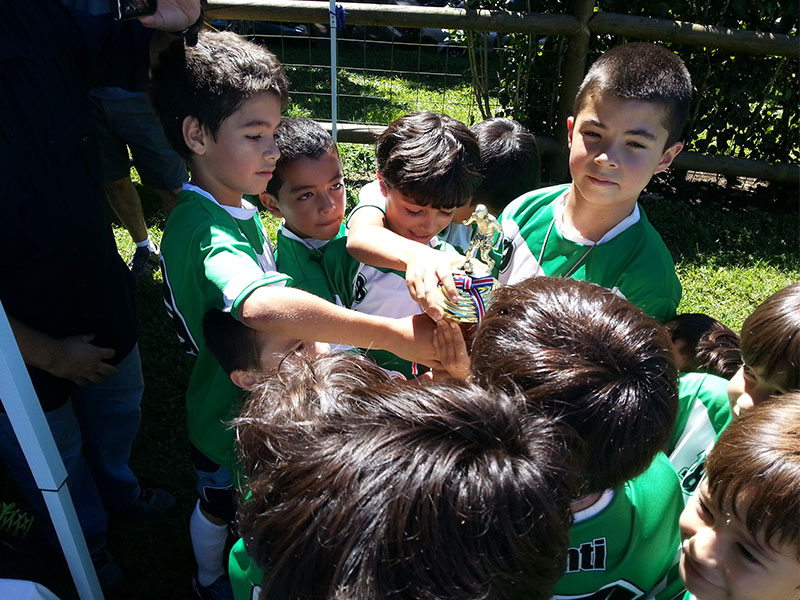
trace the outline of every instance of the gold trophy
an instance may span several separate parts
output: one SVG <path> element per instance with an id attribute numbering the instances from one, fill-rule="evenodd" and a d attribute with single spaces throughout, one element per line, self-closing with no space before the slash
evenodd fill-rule
<path id="1" fill-rule="evenodd" d="M 489 254 L 496 244 L 502 244 L 502 230 L 500 224 L 488 211 L 484 205 L 478 204 L 469 219 L 463 222 L 464 225 L 476 224 L 476 231 L 465 253 L 466 259 L 452 275 L 459 293 L 458 301 L 454 302 L 447 297 L 440 285 L 440 304 L 447 319 L 462 324 L 462 330 L 467 340 L 474 328 L 471 324 L 476 324 L 480 322 L 492 300 L 492 295 L 499 283 L 490 275 L 495 263 Z M 497 234 L 498 241 L 494 242 Z"/>

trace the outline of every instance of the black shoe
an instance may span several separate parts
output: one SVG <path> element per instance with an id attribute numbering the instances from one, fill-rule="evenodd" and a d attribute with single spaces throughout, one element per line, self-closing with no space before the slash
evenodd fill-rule
<path id="1" fill-rule="evenodd" d="M 101 588 L 104 593 L 108 593 L 119 589 L 125 584 L 125 577 L 119 565 L 106 548 L 92 554 L 91 559 Z"/>
<path id="2" fill-rule="evenodd" d="M 233 593 L 230 580 L 228 575 L 222 575 L 208 586 L 201 586 L 198 581 L 195 574 L 192 578 L 192 586 L 198 597 L 202 600 L 233 600 Z"/>
<path id="3" fill-rule="evenodd" d="M 145 277 L 150 275 L 154 270 L 158 268 L 160 257 L 160 248 L 153 242 L 151 242 L 152 246 L 155 249 L 151 251 L 150 247 L 137 247 L 133 256 L 128 265 L 134 277 L 137 282 Z"/>
<path id="4" fill-rule="evenodd" d="M 137 499 L 126 512 L 127 515 L 140 518 L 147 518 L 161 515 L 174 508 L 176 501 L 174 497 L 168 492 L 159 488 L 143 488 L 140 488 L 139 496 Z"/>

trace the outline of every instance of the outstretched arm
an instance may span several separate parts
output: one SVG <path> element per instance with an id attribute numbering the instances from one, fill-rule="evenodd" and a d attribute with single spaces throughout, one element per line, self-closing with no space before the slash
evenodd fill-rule
<path id="1" fill-rule="evenodd" d="M 458 297 L 452 275 L 453 269 L 463 261 L 463 256 L 441 252 L 426 245 L 403 237 L 385 227 L 385 217 L 378 208 L 367 206 L 355 211 L 350 219 L 347 240 L 347 250 L 358 261 L 370 265 L 404 271 L 409 291 L 412 297 L 432 319 L 439 320 L 444 316 L 438 304 L 438 295 L 437 288 L 441 284 L 453 301 L 457 301 Z"/>
<path id="2" fill-rule="evenodd" d="M 393 319 L 364 314 L 338 306 L 301 290 L 278 286 L 265 285 L 254 290 L 240 306 L 238 317 L 246 325 L 279 336 L 387 350 L 404 359 L 435 367 L 440 365 L 433 344 L 434 322 L 424 315 L 418 315 L 402 319 Z"/>

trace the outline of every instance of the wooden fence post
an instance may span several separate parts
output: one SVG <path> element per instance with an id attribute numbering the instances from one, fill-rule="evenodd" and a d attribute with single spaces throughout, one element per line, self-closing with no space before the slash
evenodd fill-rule
<path id="1" fill-rule="evenodd" d="M 572 114 L 573 102 L 578 89 L 585 73 L 589 41 L 592 34 L 588 26 L 588 22 L 593 13 L 595 4 L 594 0 L 575 0 L 573 14 L 580 23 L 579 30 L 569 38 L 564 64 L 555 132 L 556 139 L 563 151 L 551 161 L 550 180 L 568 182 L 569 178 L 566 122 L 568 117 Z"/>

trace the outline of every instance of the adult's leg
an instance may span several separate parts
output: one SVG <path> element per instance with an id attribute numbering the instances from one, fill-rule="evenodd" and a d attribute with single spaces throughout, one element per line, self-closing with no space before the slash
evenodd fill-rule
<path id="1" fill-rule="evenodd" d="M 141 419 L 140 405 L 144 387 L 138 345 L 116 366 L 117 373 L 98 384 L 91 384 L 78 389 L 73 396 L 73 403 L 83 436 L 83 451 L 109 514 L 120 513 L 131 507 L 138 498 L 140 492 L 138 480 L 128 464 L 133 442 L 138 431 Z"/>
<path id="2" fill-rule="evenodd" d="M 83 532 L 86 538 L 90 553 L 94 554 L 104 549 L 107 532 L 107 516 L 97 487 L 87 463 L 81 452 L 82 442 L 80 427 L 71 402 L 67 402 L 63 407 L 44 413 L 67 472 L 67 484 Z M 41 493 L 38 488 L 6 413 L 1 413 L 0 418 L 0 457 L 7 466 L 13 477 L 34 509 L 42 518 L 42 522 L 46 524 L 45 534 L 51 544 L 56 545 L 56 537 Z"/>

